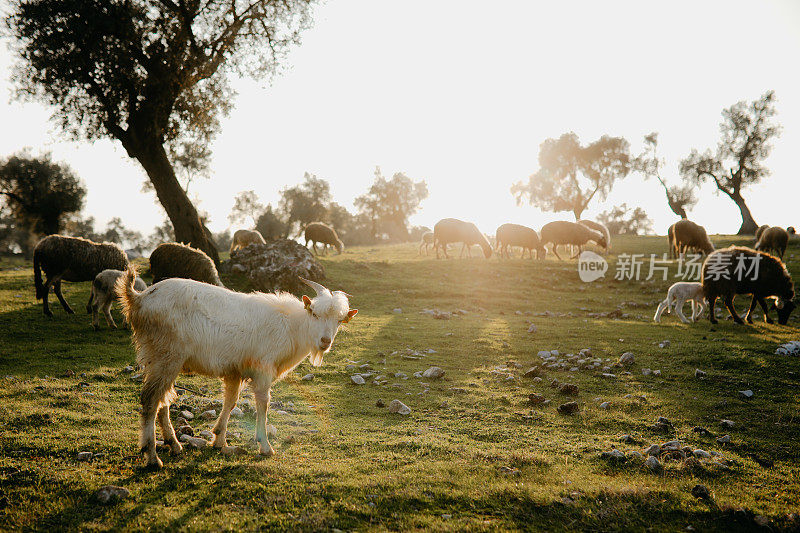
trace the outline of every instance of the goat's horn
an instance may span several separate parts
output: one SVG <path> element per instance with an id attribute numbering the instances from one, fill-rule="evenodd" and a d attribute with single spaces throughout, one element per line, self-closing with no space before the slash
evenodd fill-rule
<path id="1" fill-rule="evenodd" d="M 317 295 L 329 293 L 331 292 L 328 289 L 322 285 L 316 282 L 298 276 L 300 280 L 310 287 L 314 289 Z"/>

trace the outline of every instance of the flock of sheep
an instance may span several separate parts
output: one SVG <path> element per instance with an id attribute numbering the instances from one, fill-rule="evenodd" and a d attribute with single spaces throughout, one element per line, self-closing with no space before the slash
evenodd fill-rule
<path id="1" fill-rule="evenodd" d="M 33 261 L 36 298 L 42 300 L 44 315 L 53 316 L 47 301 L 51 288 L 67 313 L 75 313 L 61 294 L 61 281 L 93 282 L 87 309 L 97 330 L 100 309 L 110 327 L 116 327 L 109 310 L 113 300 L 120 299 L 125 323 L 130 325 L 143 378 L 140 446 L 149 467 L 159 468 L 163 465 L 156 452 L 155 425 L 158 420 L 166 444 L 174 455 L 183 451 L 169 418 L 169 406 L 175 398 L 174 382 L 182 370 L 221 378 L 225 383 L 224 405 L 214 429 L 213 446 L 228 454 L 241 451 L 226 442 L 227 422 L 245 381 L 250 380 L 256 402 L 256 437 L 260 453 L 268 456 L 274 453 L 267 437 L 266 424 L 272 386 L 308 357 L 313 366 L 320 366 L 342 324 L 349 322 L 359 311 L 350 308 L 347 294 L 304 279 L 317 295 L 300 299 L 290 294 L 239 293 L 225 288 L 211 259 L 201 251 L 179 243 L 161 243 L 149 256 L 153 283 L 148 289 L 119 245 L 51 234 L 36 244 Z M 697 319 L 707 303 L 711 322 L 716 323 L 714 304 L 721 297 L 736 323 L 743 323 L 733 306 L 735 294 L 752 294 L 753 298 L 745 318 L 749 323 L 756 304 L 761 304 L 766 322 L 770 322 L 767 298 L 774 299 L 779 323 L 785 325 L 794 306 L 794 284 L 781 259 L 793 229 L 760 227 L 755 248 L 733 247 L 715 251 L 703 227 L 684 219 L 671 226 L 668 233 L 671 253 L 677 256 L 693 249 L 706 254 L 701 283 L 681 282 L 673 284 L 656 312 L 655 321 L 672 308 L 684 322 L 689 322 L 682 312 L 684 301 L 692 301 L 692 322 Z M 542 260 L 546 254 L 545 244 L 552 244 L 552 252 L 561 260 L 556 247 L 570 244 L 580 250 L 590 241 L 609 251 L 611 235 L 603 225 L 589 221 L 556 221 L 543 226 L 540 233 L 523 225 L 503 224 L 495 234 L 495 251 L 502 257 L 510 256 L 510 247 L 517 246 Z M 477 243 L 488 259 L 494 250 L 487 237 L 472 223 L 450 218 L 439 221 L 432 232 L 424 235 L 419 249 L 432 245 L 447 257 L 447 244 L 462 242 L 461 255 Z M 342 253 L 343 245 L 333 229 L 322 223 L 311 223 L 305 230 L 306 245 L 322 243 L 324 252 L 329 244 Z M 759 258 L 760 269 L 757 278 L 736 279 L 734 267 L 742 259 Z M 265 240 L 257 231 L 243 230 L 235 232 L 231 251 Z M 723 265 L 723 276 L 710 277 L 711 264 Z"/>

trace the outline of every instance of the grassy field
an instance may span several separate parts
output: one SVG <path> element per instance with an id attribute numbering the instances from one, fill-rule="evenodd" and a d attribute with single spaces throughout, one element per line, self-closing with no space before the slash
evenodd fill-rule
<path id="1" fill-rule="evenodd" d="M 245 457 L 223 456 L 209 449 L 187 451 L 177 459 L 162 451 L 163 471 L 147 472 L 137 451 L 139 385 L 122 368 L 135 362 L 127 331 L 92 330 L 83 309 L 90 284 L 65 284 L 65 295 L 78 313 L 68 317 L 55 301 L 53 319 L 46 319 L 34 298 L 31 264 L 2 258 L 0 269 L 0 529 L 163 530 L 541 529 L 546 530 L 758 530 L 765 521 L 775 530 L 800 528 L 789 514 L 800 512 L 800 359 L 774 354 L 777 344 L 800 338 L 798 311 L 787 325 L 738 326 L 725 319 L 713 328 L 706 318 L 687 326 L 668 314 L 659 326 L 651 318 L 671 281 L 614 281 L 614 265 L 618 253 L 663 253 L 663 237 L 617 238 L 606 278 L 589 284 L 579 281 L 575 261 L 419 258 L 414 245 L 357 248 L 323 259 L 329 286 L 352 294 L 351 304 L 360 311 L 318 370 L 305 363 L 273 389 L 273 400 L 284 407 L 269 417 L 277 429 L 275 458 L 260 458 L 252 445 L 254 417 L 232 419 L 228 440 L 251 450 Z M 615 447 L 625 453 L 673 439 L 721 455 L 719 462 L 663 459 L 663 470 L 651 471 L 636 457 L 617 465 L 599 456 Z M 541 365 L 540 349 L 574 354 L 585 347 L 608 366 L 629 350 L 636 356 L 633 366 L 610 369 L 616 378 L 601 377 L 602 370 L 545 369 L 540 383 L 521 376 L 530 366 Z M 222 399 L 220 381 L 183 375 L 178 383 L 190 389 L 177 402 L 199 413 L 210 399 Z M 353 385 L 347 365 L 368 364 L 388 383 Z M 131 497 L 108 506 L 94 500 L 96 489 L 109 484 L 127 487 Z M 391 414 L 375 403 L 401 399 L 413 410 L 409 416 Z M 786 255 L 795 280 L 800 279 L 800 248 L 795 240 Z M 563 396 L 549 385 L 553 378 L 579 386 L 576 398 Z M 435 364 L 446 370 L 443 378 L 429 381 L 412 375 Z M 420 310 L 467 311 L 448 320 L 436 320 Z M 562 416 L 555 407 L 574 398 L 580 412 Z M 690 495 L 696 483 L 707 486 L 713 498 L 704 501 Z M 527 395 L 539 392 L 552 402 L 531 407 Z M 225 277 L 225 284 L 247 291 L 245 278 Z M 672 421 L 665 433 L 652 427 L 660 415 Z M 746 241 L 718 235 L 715 245 Z M 92 461 L 79 462 L 78 452 L 93 451 Z M 214 423 L 194 420 L 195 434 Z M 738 394 L 747 388 L 755 393 L 749 401 Z M 693 432 L 695 426 L 705 426 L 712 436 Z M 707 372 L 705 379 L 695 379 L 695 368 Z M 720 444 L 715 439 L 727 433 L 731 442 Z M 721 427 L 721 419 L 733 420 L 733 428 Z M 314 381 L 299 380 L 310 371 Z M 242 400 L 253 399 L 246 388 Z"/>

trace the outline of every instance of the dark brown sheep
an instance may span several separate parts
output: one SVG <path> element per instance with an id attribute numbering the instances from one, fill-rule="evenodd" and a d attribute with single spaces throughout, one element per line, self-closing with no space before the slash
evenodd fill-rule
<path id="1" fill-rule="evenodd" d="M 225 287 L 220 280 L 217 270 L 212 260 L 202 251 L 180 243 L 161 243 L 152 253 L 150 257 L 150 268 L 154 284 L 169 278 L 181 278 L 190 279 L 222 287 Z"/>
<path id="2" fill-rule="evenodd" d="M 305 246 L 308 247 L 308 243 L 312 242 L 314 252 L 320 255 L 316 247 L 317 243 L 323 243 L 323 253 L 327 252 L 327 245 L 334 245 L 340 255 L 343 251 L 344 245 L 333 228 L 321 222 L 312 222 L 307 225 L 305 229 Z"/>
<path id="3" fill-rule="evenodd" d="M 752 323 L 751 315 L 757 302 L 762 306 L 766 323 L 771 323 L 766 298 L 777 297 L 778 320 L 779 324 L 786 324 L 790 314 L 794 307 L 794 285 L 790 275 L 781 260 L 774 256 L 745 247 L 732 246 L 711 253 L 705 260 L 702 270 L 702 281 L 703 289 L 709 308 L 709 318 L 712 323 L 718 323 L 715 314 L 715 303 L 717 298 L 721 297 L 734 320 L 739 324 L 744 323 L 733 306 L 734 297 L 738 294 L 752 294 L 753 298 L 745 318 L 748 323 Z"/>
<path id="4" fill-rule="evenodd" d="M 605 253 L 608 253 L 611 247 L 611 237 L 609 229 L 604 225 L 600 223 L 590 220 L 579 220 L 578 223 L 599 232 L 604 235 L 606 242 L 605 246 L 603 246 Z"/>
<path id="5" fill-rule="evenodd" d="M 100 272 L 107 269 L 126 270 L 128 262 L 126 254 L 116 243 L 96 243 L 86 239 L 59 235 L 50 235 L 40 240 L 34 249 L 33 262 L 36 298 L 43 300 L 43 311 L 46 316 L 54 316 L 49 308 L 48 297 L 51 285 L 63 308 L 70 314 L 75 314 L 61 293 L 61 281 L 76 282 L 93 281 Z M 44 272 L 46 281 L 42 284 L 42 276 L 40 270 Z M 91 306 L 87 303 L 87 312 L 91 314 Z"/>
<path id="6" fill-rule="evenodd" d="M 683 219 L 675 223 L 674 228 L 674 238 L 675 248 L 678 254 L 682 254 L 691 249 L 698 250 L 705 254 L 709 254 L 714 251 L 714 247 L 707 235 L 705 228 L 687 219 Z"/>
<path id="7" fill-rule="evenodd" d="M 669 257 L 670 259 L 674 259 L 678 257 L 678 253 L 676 244 L 675 239 L 675 223 L 668 227 L 667 237 L 668 235 Z"/>
<path id="8" fill-rule="evenodd" d="M 496 231 L 495 241 L 495 248 L 500 257 L 511 257 L 509 248 L 515 246 L 521 246 L 523 259 L 525 250 L 529 251 L 530 257 L 532 260 L 534 248 L 537 252 L 537 259 L 544 259 L 546 255 L 546 250 L 540 241 L 538 233 L 533 229 L 522 225 L 507 223 L 498 227 Z"/>
<path id="9" fill-rule="evenodd" d="M 764 231 L 770 227 L 769 225 L 764 224 L 759 227 L 756 232 L 755 235 L 756 242 L 759 240 Z"/>
<path id="10" fill-rule="evenodd" d="M 782 259 L 788 244 L 789 237 L 789 233 L 781 227 L 769 227 L 762 232 L 755 245 L 755 249 L 763 252 L 774 253 Z"/>
<path id="11" fill-rule="evenodd" d="M 487 259 L 491 257 L 492 253 L 492 247 L 485 235 L 481 232 L 474 223 L 467 222 L 452 218 L 445 218 L 436 223 L 434 227 L 434 248 L 436 249 L 437 259 L 439 259 L 439 248 L 443 250 L 446 259 L 450 257 L 447 254 L 447 244 L 461 242 L 462 246 L 460 257 L 463 256 L 465 247 L 469 258 L 471 255 L 470 249 L 472 245 L 478 244 L 483 250 L 484 254 Z"/>
<path id="12" fill-rule="evenodd" d="M 559 260 L 563 260 L 557 252 L 558 245 L 573 245 L 578 247 L 578 251 L 572 258 L 577 257 L 581 252 L 583 247 L 587 242 L 592 241 L 604 248 L 606 248 L 607 243 L 604 235 L 581 224 L 567 221 L 556 221 L 544 225 L 540 232 L 542 246 L 551 243 L 553 252 Z"/>
<path id="13" fill-rule="evenodd" d="M 243 248 L 254 243 L 265 244 L 266 242 L 264 238 L 259 231 L 255 230 L 239 229 L 234 234 L 231 242 L 230 253 L 237 249 Z"/>

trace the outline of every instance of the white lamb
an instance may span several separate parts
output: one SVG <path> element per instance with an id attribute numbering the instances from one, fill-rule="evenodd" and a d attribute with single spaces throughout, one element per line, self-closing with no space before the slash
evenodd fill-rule
<path id="1" fill-rule="evenodd" d="M 347 295 L 340 291 L 332 292 L 318 283 L 302 280 L 318 293 L 314 299 L 303 296 L 302 301 L 291 294 L 238 293 L 225 288 L 187 279 L 173 278 L 162 281 L 141 292 L 134 291 L 135 269 L 131 266 L 117 284 L 117 292 L 123 304 L 123 311 L 131 324 L 138 362 L 142 366 L 144 378 L 140 397 L 142 406 L 140 446 L 149 466 L 160 468 L 162 464 L 155 451 L 155 421 L 157 416 L 165 440 L 174 455 L 183 451 L 169 418 L 169 405 L 175 396 L 173 384 L 180 371 L 190 371 L 223 379 L 225 388 L 223 409 L 213 430 L 215 448 L 232 451 L 226 444 L 226 432 L 229 416 L 238 399 L 243 382 L 250 379 L 256 402 L 256 437 L 261 454 L 269 456 L 275 453 L 268 440 L 266 426 L 271 386 L 285 376 L 307 357 L 315 367 L 322 364 L 324 354 L 329 351 L 341 324 L 348 322 L 358 311 L 350 308 Z"/>
<path id="2" fill-rule="evenodd" d="M 660 303 L 654 317 L 654 321 L 661 322 L 661 316 L 665 310 L 669 313 L 674 308 L 676 315 L 685 323 L 689 322 L 682 312 L 683 305 L 687 300 L 691 300 L 692 310 L 692 322 L 695 322 L 701 315 L 705 307 L 705 299 L 702 284 L 698 282 L 676 282 L 669 288 L 666 299 Z"/>
<path id="3" fill-rule="evenodd" d="M 112 302 L 118 298 L 115 292 L 115 286 L 118 279 L 124 275 L 124 271 L 112 269 L 106 269 L 99 273 L 94 279 L 92 284 L 89 302 L 87 305 L 87 312 L 92 313 L 92 323 L 95 330 L 99 330 L 99 315 L 98 310 L 102 310 L 108 326 L 116 329 L 116 325 L 110 312 Z M 148 287 L 141 278 L 137 276 L 134 287 L 138 291 L 143 291 Z M 127 321 L 123 316 L 123 327 L 127 327 Z"/>

